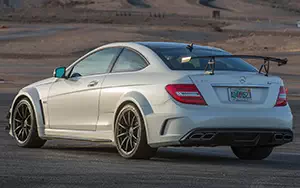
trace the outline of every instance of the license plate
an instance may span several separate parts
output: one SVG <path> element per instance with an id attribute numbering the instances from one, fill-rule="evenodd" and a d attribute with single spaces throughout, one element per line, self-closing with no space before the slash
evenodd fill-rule
<path id="1" fill-rule="evenodd" d="M 249 88 L 229 88 L 229 97 L 231 101 L 251 101 L 252 99 L 251 93 L 251 89 Z"/>

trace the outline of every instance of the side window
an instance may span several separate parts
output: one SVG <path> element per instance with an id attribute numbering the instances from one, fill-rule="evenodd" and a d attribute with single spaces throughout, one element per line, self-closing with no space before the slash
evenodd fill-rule
<path id="1" fill-rule="evenodd" d="M 115 58 L 117 56 L 121 49 L 117 48 L 107 48 L 92 54 L 81 61 L 75 65 L 72 71 L 71 76 L 72 77 L 85 76 L 89 75 L 107 73 L 110 66 L 110 65 Z"/>
<path id="2" fill-rule="evenodd" d="M 147 66 L 147 64 L 143 58 L 138 54 L 130 50 L 126 49 L 124 49 L 114 66 L 112 72 L 127 72 L 140 70 Z"/>

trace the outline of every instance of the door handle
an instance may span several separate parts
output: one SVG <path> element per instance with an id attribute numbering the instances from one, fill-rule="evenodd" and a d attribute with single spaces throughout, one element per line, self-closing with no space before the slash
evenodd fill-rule
<path id="1" fill-rule="evenodd" d="M 93 87 L 97 85 L 98 83 L 98 81 L 93 81 L 89 83 L 88 86 L 89 87 Z"/>

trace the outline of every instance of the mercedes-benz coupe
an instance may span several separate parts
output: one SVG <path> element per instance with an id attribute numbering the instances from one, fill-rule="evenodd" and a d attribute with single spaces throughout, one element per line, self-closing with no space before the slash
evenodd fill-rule
<path id="1" fill-rule="evenodd" d="M 259 160 L 268 157 L 275 146 L 280 146 L 293 140 L 293 119 L 283 82 L 280 78 L 269 74 L 269 65 L 274 62 L 280 65 L 286 64 L 288 60 L 269 57 L 238 55 L 233 55 L 221 49 L 190 44 L 161 42 L 124 42 L 104 45 L 86 54 L 68 67 L 56 68 L 52 77 L 32 84 L 20 90 L 13 102 L 8 115 L 10 132 L 15 139 L 17 144 L 22 147 L 42 147 L 47 140 L 59 138 L 95 141 L 108 141 L 114 144 L 122 157 L 129 158 L 149 158 L 155 155 L 157 148 L 171 146 L 230 146 L 236 156 L 242 159 L 250 159 Z M 245 61 L 246 58 L 263 60 L 263 65 L 258 69 Z"/>

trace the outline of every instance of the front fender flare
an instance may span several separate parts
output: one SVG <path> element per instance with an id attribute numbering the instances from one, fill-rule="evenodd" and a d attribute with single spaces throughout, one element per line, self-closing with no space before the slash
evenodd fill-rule
<path id="1" fill-rule="evenodd" d="M 20 99 L 21 98 L 25 97 L 29 99 L 33 106 L 33 109 L 35 114 L 37 126 L 38 134 L 41 139 L 44 135 L 44 131 L 45 127 L 42 107 L 40 103 L 40 96 L 37 89 L 32 87 L 28 88 L 25 88 L 19 91 L 19 92 L 16 96 L 13 101 L 10 109 L 10 113 L 13 114 L 14 107 L 18 104 L 17 103 Z M 12 116 L 11 114 L 9 121 L 10 125 L 12 125 Z M 14 135 L 12 133 L 12 126 L 10 126 L 10 135 Z"/>

